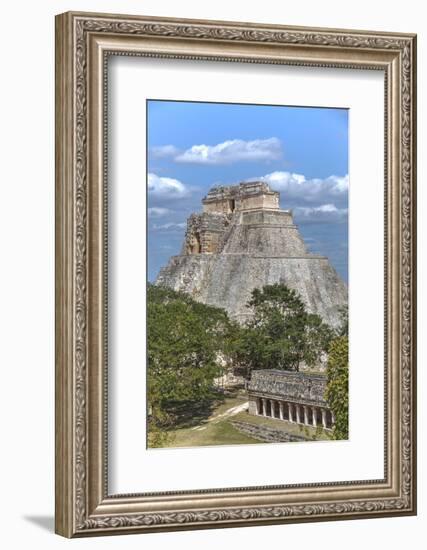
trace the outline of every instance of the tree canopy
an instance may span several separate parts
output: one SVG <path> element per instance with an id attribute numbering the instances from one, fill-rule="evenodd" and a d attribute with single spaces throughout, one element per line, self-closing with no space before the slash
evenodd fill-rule
<path id="1" fill-rule="evenodd" d="M 247 307 L 251 309 L 253 316 L 242 329 L 235 343 L 235 358 L 241 365 L 245 365 L 248 379 L 252 370 L 257 369 L 278 369 L 294 371 L 299 371 L 302 362 L 309 366 L 313 366 L 327 350 L 333 335 L 332 329 L 318 316 L 307 312 L 305 305 L 297 292 L 282 284 L 265 285 L 262 289 L 254 289 Z"/>
<path id="2" fill-rule="evenodd" d="M 223 367 L 219 357 L 225 350 L 230 324 L 227 314 L 224 310 L 199 303 L 187 295 L 167 288 L 148 285 L 147 297 L 148 353 L 148 406 L 150 413 L 150 429 L 165 427 L 173 423 L 172 410 L 177 403 L 200 402 L 211 397 L 215 378 L 222 374 Z"/>

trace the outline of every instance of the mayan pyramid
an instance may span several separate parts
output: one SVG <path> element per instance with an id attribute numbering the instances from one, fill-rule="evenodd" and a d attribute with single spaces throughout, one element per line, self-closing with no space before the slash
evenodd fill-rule
<path id="1" fill-rule="evenodd" d="M 279 193 L 272 190 L 265 182 L 252 182 L 229 186 L 212 188 L 202 201 L 203 211 L 188 217 L 185 238 L 180 255 L 171 257 L 167 265 L 161 269 L 155 284 L 186 292 L 198 301 L 226 309 L 230 316 L 243 323 L 251 314 L 246 305 L 254 288 L 276 283 L 283 283 L 297 291 L 311 313 L 315 313 L 332 326 L 337 326 L 339 322 L 339 307 L 347 304 L 348 295 L 346 286 L 326 257 L 309 253 L 293 219 L 292 211 L 279 209 Z"/>

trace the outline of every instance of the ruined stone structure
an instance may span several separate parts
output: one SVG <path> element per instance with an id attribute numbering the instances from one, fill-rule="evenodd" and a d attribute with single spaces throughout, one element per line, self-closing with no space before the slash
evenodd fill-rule
<path id="1" fill-rule="evenodd" d="M 292 434 L 283 429 L 275 428 L 261 424 L 259 425 L 248 422 L 240 421 L 231 421 L 231 425 L 237 429 L 240 432 L 252 438 L 268 443 L 293 442 L 298 442 L 312 440 L 312 439 L 301 434 L 301 435 Z"/>
<path id="2" fill-rule="evenodd" d="M 185 239 L 180 255 L 171 257 L 167 266 L 161 269 L 155 284 L 168 286 L 173 289 L 186 292 L 198 301 L 211 305 L 225 308 L 232 317 L 243 323 L 251 314 L 246 305 L 254 288 L 276 283 L 283 283 L 297 291 L 306 304 L 308 311 L 318 314 L 330 325 L 335 326 L 339 323 L 339 307 L 347 304 L 347 287 L 325 257 L 309 253 L 293 220 L 292 211 L 279 209 L 279 193 L 270 189 L 269 185 L 264 182 L 251 182 L 225 187 L 213 187 L 202 201 L 203 211 L 188 217 Z"/>
<path id="3" fill-rule="evenodd" d="M 248 386 L 249 408 L 249 414 L 264 416 L 315 427 L 319 425 L 326 429 L 331 429 L 334 423 L 334 417 L 327 404 L 324 397 L 326 386 L 326 377 L 322 375 L 317 375 L 276 370 L 254 370 Z"/>

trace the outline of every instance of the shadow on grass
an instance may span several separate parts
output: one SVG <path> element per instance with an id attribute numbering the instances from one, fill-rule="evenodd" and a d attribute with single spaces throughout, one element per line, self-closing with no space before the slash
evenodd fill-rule
<path id="1" fill-rule="evenodd" d="M 237 396 L 237 391 L 235 390 L 214 391 L 206 400 L 197 402 L 191 401 L 175 403 L 171 403 L 169 410 L 175 417 L 176 419 L 174 423 L 173 430 L 184 428 L 191 428 L 206 423 L 208 419 L 216 408 L 224 402 L 226 398 L 231 398 Z"/>

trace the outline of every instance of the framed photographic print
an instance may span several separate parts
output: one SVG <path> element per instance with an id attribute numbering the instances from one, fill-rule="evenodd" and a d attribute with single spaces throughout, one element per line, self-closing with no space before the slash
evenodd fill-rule
<path id="1" fill-rule="evenodd" d="M 67 537 L 405 515 L 416 514 L 415 300 L 416 282 L 415 187 L 416 37 L 410 34 L 339 30 L 69 12 L 56 19 L 56 532 Z"/>

